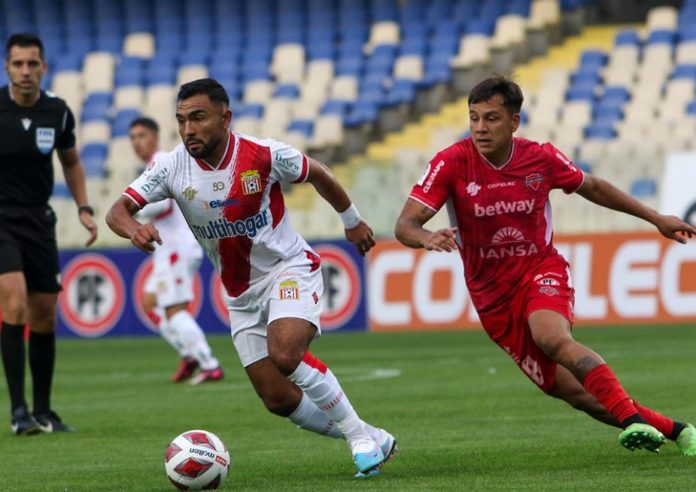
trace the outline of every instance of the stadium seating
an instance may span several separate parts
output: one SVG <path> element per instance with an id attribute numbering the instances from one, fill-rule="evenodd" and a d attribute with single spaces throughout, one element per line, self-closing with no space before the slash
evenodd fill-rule
<path id="1" fill-rule="evenodd" d="M 461 98 L 490 70 L 514 70 L 536 57 L 554 53 L 565 34 L 581 33 L 585 20 L 593 17 L 592 0 L 409 0 L 241 0 L 235 3 L 224 0 L 88 0 L 19 2 L 4 0 L 5 21 L 0 26 L 5 33 L 22 29 L 37 31 L 44 39 L 51 72 L 44 82 L 71 105 L 78 123 L 78 142 L 96 175 L 101 169 L 104 190 L 123 185 L 134 158 L 126 144 L 128 119 L 140 114 L 153 117 L 161 126 L 163 148 L 173 148 L 179 141 L 174 116 L 177 85 L 204 76 L 214 77 L 225 86 L 231 96 L 235 131 L 283 139 L 329 162 L 337 162 L 389 142 L 440 142 L 438 135 L 460 135 L 467 122 L 460 115 L 443 110 L 451 103 L 461 109 Z M 608 168 L 596 162 L 610 155 L 661 155 L 668 150 L 693 148 L 692 125 L 696 118 L 696 6 L 688 0 L 680 11 L 670 6 L 651 9 L 642 28 L 621 28 L 609 47 L 589 47 L 562 68 L 538 72 L 539 83 L 526 88 L 525 119 L 519 134 L 541 140 L 551 139 L 573 158 L 583 157 L 594 173 Z M 644 138 L 656 121 L 668 128 L 672 137 L 660 142 Z M 434 127 L 432 135 L 420 136 L 409 127 L 420 119 Z M 92 149 L 94 145 L 105 145 L 107 154 Z M 400 180 L 418 173 L 399 172 Z M 460 125 L 457 130 L 443 130 L 452 124 Z"/>

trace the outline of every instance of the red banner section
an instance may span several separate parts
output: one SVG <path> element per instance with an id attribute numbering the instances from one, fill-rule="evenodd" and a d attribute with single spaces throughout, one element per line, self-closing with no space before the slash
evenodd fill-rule
<path id="1" fill-rule="evenodd" d="M 554 244 L 570 263 L 576 294 L 576 321 L 578 325 L 595 324 L 681 323 L 696 321 L 696 240 L 691 240 L 685 245 L 664 239 L 656 233 L 641 233 L 589 235 L 555 237 Z M 370 327 L 375 331 L 476 328 L 480 326 L 465 285 L 461 260 L 457 253 L 440 253 L 409 249 L 394 241 L 381 241 L 369 255 L 368 276 L 368 305 Z"/>

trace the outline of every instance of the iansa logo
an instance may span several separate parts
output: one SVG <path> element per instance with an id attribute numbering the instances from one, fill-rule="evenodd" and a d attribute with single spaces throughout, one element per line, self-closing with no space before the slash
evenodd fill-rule
<path id="1" fill-rule="evenodd" d="M 525 239 L 525 235 L 518 229 L 510 225 L 499 230 L 493 235 L 489 246 L 481 247 L 479 249 L 480 256 L 485 259 L 501 259 L 507 257 L 519 257 L 532 255 L 538 253 L 538 249 L 534 243 Z"/>

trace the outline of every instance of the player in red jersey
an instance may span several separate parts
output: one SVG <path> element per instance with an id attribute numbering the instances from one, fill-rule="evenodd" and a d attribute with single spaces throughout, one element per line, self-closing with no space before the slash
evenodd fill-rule
<path id="1" fill-rule="evenodd" d="M 598 177 L 585 174 L 550 143 L 541 144 L 512 136 L 519 126 L 523 95 L 518 85 L 505 77 L 495 76 L 480 83 L 470 92 L 469 101 L 471 136 L 439 152 L 430 162 L 424 175 L 414 187 L 396 223 L 396 238 L 409 247 L 448 252 L 458 250 L 462 258 L 467 286 L 485 331 L 517 364 L 540 389 L 603 422 L 624 429 L 618 440 L 629 449 L 642 448 L 658 452 L 666 437 L 675 440 L 682 454 L 696 456 L 696 431 L 692 425 L 675 421 L 632 401 L 602 357 L 572 338 L 574 292 L 566 260 L 554 249 L 549 191 L 560 187 L 566 194 L 574 192 L 599 205 L 630 214 L 650 222 L 666 237 L 682 243 L 696 234 L 696 229 L 676 217 L 659 214 Z M 422 227 L 446 202 L 453 227 L 431 231 Z"/>

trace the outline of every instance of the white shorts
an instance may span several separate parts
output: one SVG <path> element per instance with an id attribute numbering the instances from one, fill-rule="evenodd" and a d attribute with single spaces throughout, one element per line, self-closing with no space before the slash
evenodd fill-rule
<path id="1" fill-rule="evenodd" d="M 181 257 L 175 253 L 161 254 L 153 257 L 153 269 L 144 287 L 144 292 L 157 295 L 157 307 L 166 308 L 178 304 L 190 302 L 194 296 L 193 288 L 194 276 L 200 265 L 201 259 Z"/>
<path id="2" fill-rule="evenodd" d="M 316 337 L 320 336 L 321 297 L 323 293 L 323 280 L 320 268 L 311 273 L 306 263 L 299 265 L 287 264 L 285 269 L 262 286 L 255 286 L 238 299 L 232 299 L 228 304 L 229 316 L 233 342 L 244 368 L 268 356 L 267 341 L 267 326 L 273 321 L 280 318 L 298 318 L 306 320 L 313 324 L 317 329 Z"/>

